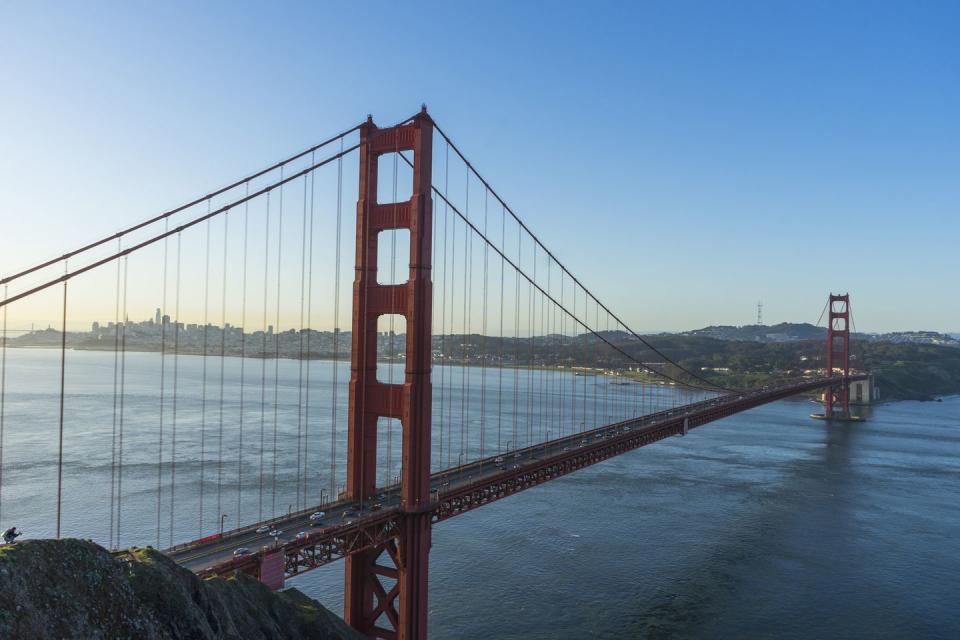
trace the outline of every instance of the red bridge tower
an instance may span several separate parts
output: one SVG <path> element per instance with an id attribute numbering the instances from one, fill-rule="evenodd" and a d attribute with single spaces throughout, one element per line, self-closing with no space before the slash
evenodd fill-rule
<path id="1" fill-rule="evenodd" d="M 386 544 L 346 558 L 344 611 L 346 622 L 369 637 L 414 640 L 426 638 L 428 557 L 431 544 L 430 483 L 431 425 L 431 331 L 432 309 L 431 260 L 432 121 L 424 109 L 409 122 L 386 129 L 377 128 L 370 117 L 360 130 L 359 199 L 357 209 L 356 273 L 353 292 L 352 365 L 349 392 L 347 494 L 362 505 L 376 493 L 378 417 L 399 419 L 402 427 L 402 459 L 400 487 L 402 515 L 396 537 Z M 386 314 L 404 315 L 407 331 L 404 384 L 386 384 L 377 381 L 377 319 Z M 413 189 L 409 201 L 383 204 L 377 202 L 378 158 L 383 154 L 410 151 L 413 156 Z M 405 283 L 384 285 L 377 282 L 377 250 L 379 233 L 393 228 L 410 230 L 409 277 Z"/>
<path id="2" fill-rule="evenodd" d="M 828 388 L 824 393 L 824 416 L 828 419 L 832 417 L 849 418 L 850 414 L 849 409 L 849 321 L 850 315 L 849 294 L 835 295 L 831 293 L 829 299 L 827 341 L 827 375 L 833 376 L 836 369 L 841 369 L 844 381 L 841 385 Z M 839 405 L 839 411 L 835 412 L 835 405 Z"/>

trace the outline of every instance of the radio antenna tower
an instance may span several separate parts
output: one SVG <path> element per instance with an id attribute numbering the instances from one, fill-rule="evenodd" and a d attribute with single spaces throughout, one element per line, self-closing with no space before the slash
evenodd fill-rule
<path id="1" fill-rule="evenodd" d="M 762 314 L 763 304 L 761 299 L 757 304 L 757 325 L 761 327 L 763 323 L 762 320 Z"/>

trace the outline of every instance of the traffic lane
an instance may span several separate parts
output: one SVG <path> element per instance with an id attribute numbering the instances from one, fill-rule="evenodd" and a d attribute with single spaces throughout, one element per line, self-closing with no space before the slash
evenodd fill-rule
<path id="1" fill-rule="evenodd" d="M 232 558 L 235 549 L 246 546 L 251 547 L 251 552 L 258 551 L 261 547 L 274 545 L 274 538 L 268 533 L 259 534 L 251 532 L 242 536 L 221 540 L 209 547 L 187 549 L 170 555 L 184 566 L 200 568 Z M 621 427 L 590 434 L 575 434 L 558 439 L 535 450 L 504 456 L 503 469 L 513 469 L 539 459 L 541 453 L 548 457 L 623 433 L 625 428 Z M 472 481 L 478 477 L 494 477 L 502 471 L 501 467 L 492 462 L 487 465 L 473 466 L 436 475 L 430 486 L 436 489 Z M 277 522 L 274 527 L 280 532 L 283 543 L 292 540 L 298 532 L 312 529 L 309 517 L 300 517 L 292 522 Z M 351 511 L 358 512 L 356 517 L 363 517 L 376 512 L 368 508 L 359 512 L 359 504 L 341 505 L 326 513 L 320 526 L 329 526 L 343 519 L 343 514 Z M 381 493 L 376 498 L 385 506 L 392 506 L 400 501 L 399 490 L 393 489 Z M 668 410 L 659 417 L 678 417 L 687 413 Z M 650 422 L 650 418 L 641 418 L 637 427 L 641 427 Z M 710 405 L 722 404 L 715 399 L 706 403 Z"/>
<path id="2" fill-rule="evenodd" d="M 269 532 L 264 533 L 249 532 L 241 535 L 220 540 L 207 546 L 183 550 L 170 555 L 174 560 L 188 568 L 197 569 L 232 558 L 235 550 L 239 548 L 249 548 L 252 553 L 260 551 L 263 546 L 271 546 L 275 543 L 274 538 Z M 377 513 L 380 509 L 367 508 L 360 512 L 359 503 L 341 505 L 329 511 L 316 524 L 307 517 L 301 516 L 290 522 L 277 522 L 273 529 L 280 533 L 280 542 L 285 543 L 295 539 L 296 534 L 338 524 L 357 518 L 361 518 Z M 399 502 L 399 497 L 394 491 L 377 494 L 383 507 L 389 507 Z M 344 516 L 349 512 L 354 516 Z"/>

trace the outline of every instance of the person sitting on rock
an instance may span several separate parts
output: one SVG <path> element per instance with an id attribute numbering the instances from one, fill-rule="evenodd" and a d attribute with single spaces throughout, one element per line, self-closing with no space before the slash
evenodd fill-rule
<path id="1" fill-rule="evenodd" d="M 22 531 L 17 531 L 16 527 L 11 527 L 4 531 L 2 535 L 4 543 L 9 544 L 15 542 L 16 538 L 22 535 Z"/>

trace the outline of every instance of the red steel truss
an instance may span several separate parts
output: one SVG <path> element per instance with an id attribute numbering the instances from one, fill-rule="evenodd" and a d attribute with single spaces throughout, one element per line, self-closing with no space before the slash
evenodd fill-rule
<path id="1" fill-rule="evenodd" d="M 497 469 L 492 457 L 466 465 L 459 471 L 466 481 L 454 481 L 440 489 L 438 498 L 428 505 L 424 514 L 429 521 L 439 522 L 559 477 L 671 436 L 680 436 L 697 427 L 776 400 L 837 385 L 838 377 L 816 379 L 801 383 L 743 395 L 731 394 L 584 432 L 551 441 L 556 445 L 570 444 L 569 450 L 526 462 L 515 469 Z M 402 525 L 409 514 L 395 507 L 369 513 L 349 523 L 332 525 L 280 545 L 285 555 L 285 574 L 289 577 L 343 558 L 371 555 L 402 561 Z M 236 569 L 260 576 L 262 559 L 276 552 L 276 548 L 265 548 L 256 554 L 228 560 L 197 572 L 202 577 L 228 575 Z M 394 620 L 384 603 L 394 602 L 400 593 L 397 585 L 387 588 L 379 581 L 371 588 L 378 597 L 377 605 L 370 613 L 379 612 Z M 395 579 L 396 568 L 378 565 L 379 576 Z M 538 445 L 515 452 L 522 454 L 544 446 Z M 866 375 L 850 376 L 849 381 L 866 379 Z M 381 629 L 378 633 L 393 637 L 391 630 Z M 440 482 L 446 475 L 438 472 L 433 479 Z"/>

